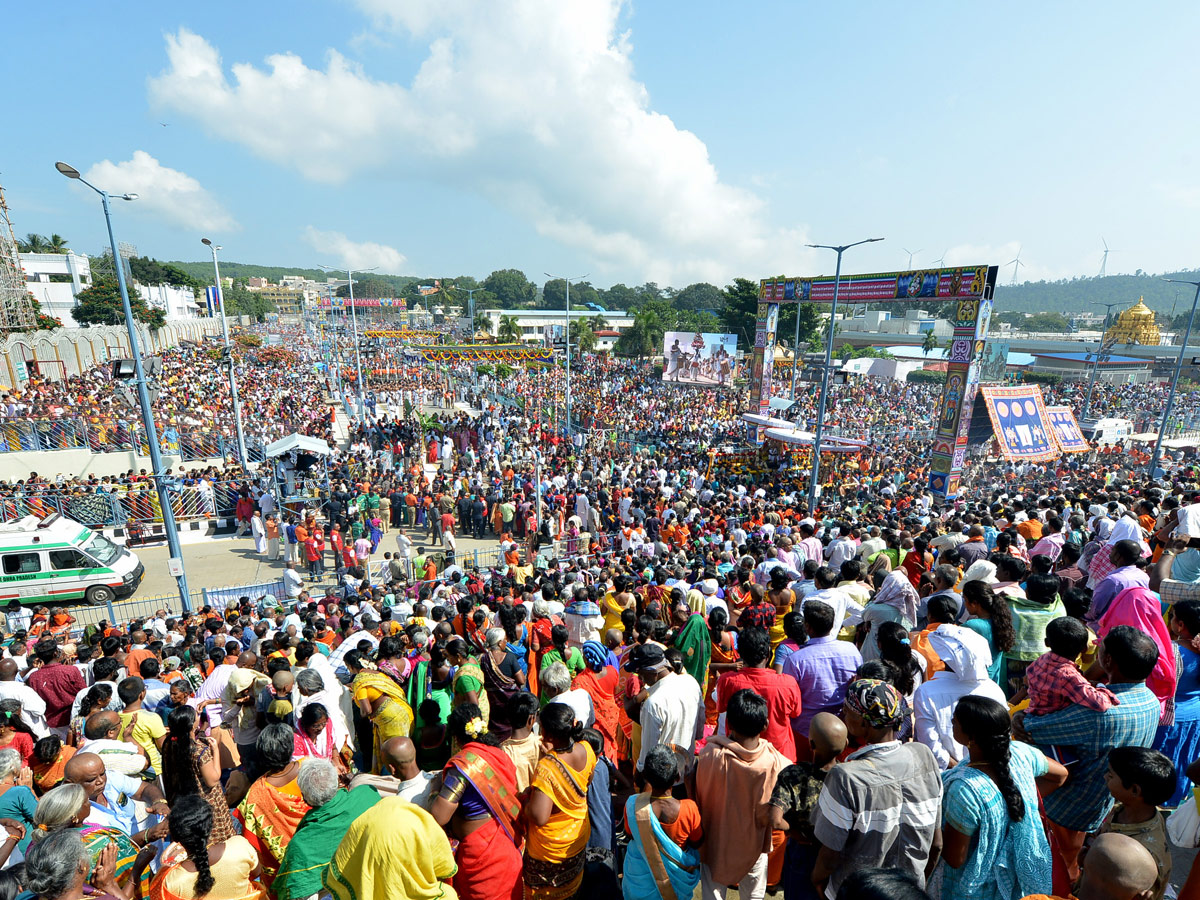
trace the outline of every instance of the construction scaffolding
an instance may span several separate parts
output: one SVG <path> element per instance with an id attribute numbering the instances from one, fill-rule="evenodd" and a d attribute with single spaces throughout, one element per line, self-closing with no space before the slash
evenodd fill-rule
<path id="1" fill-rule="evenodd" d="M 26 286 L 25 274 L 20 261 L 17 243 L 9 215 L 2 186 L 0 186 L 0 334 L 21 330 L 27 330 L 36 326 L 32 298 Z"/>

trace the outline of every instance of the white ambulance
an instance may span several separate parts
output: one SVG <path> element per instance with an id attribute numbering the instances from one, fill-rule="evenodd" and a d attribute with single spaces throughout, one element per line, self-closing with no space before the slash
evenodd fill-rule
<path id="1" fill-rule="evenodd" d="M 0 524 L 0 606 L 16 599 L 23 604 L 77 603 L 82 602 L 97 605 L 132 595 L 142 580 L 144 568 L 135 554 L 82 524 L 56 513 L 41 519 L 31 515 L 14 522 Z"/>

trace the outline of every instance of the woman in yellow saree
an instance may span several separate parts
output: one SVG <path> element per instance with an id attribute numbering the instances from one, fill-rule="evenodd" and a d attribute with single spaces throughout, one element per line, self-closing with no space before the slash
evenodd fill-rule
<path id="1" fill-rule="evenodd" d="M 590 746 L 581 739 L 583 729 L 569 706 L 550 702 L 539 714 L 545 754 L 536 769 L 524 809 L 528 827 L 523 876 L 526 900 L 566 900 L 575 896 L 581 887 L 590 830 L 587 802 L 588 789 L 596 763 L 596 757 Z"/>
<path id="2" fill-rule="evenodd" d="M 404 689 L 389 676 L 377 670 L 372 662 L 353 650 L 346 654 L 345 663 L 349 671 L 355 676 L 351 686 L 353 700 L 360 710 L 372 722 L 373 742 L 373 754 L 372 771 L 378 774 L 381 770 L 381 746 L 393 737 L 407 737 L 412 734 L 413 714 L 406 698 Z"/>
<path id="3" fill-rule="evenodd" d="M 168 821 L 173 842 L 164 853 L 163 864 L 150 887 L 149 900 L 265 900 L 267 894 L 257 879 L 261 871 L 258 855 L 246 838 L 236 835 L 208 846 L 214 820 L 212 808 L 200 794 L 191 794 L 175 798 Z"/>

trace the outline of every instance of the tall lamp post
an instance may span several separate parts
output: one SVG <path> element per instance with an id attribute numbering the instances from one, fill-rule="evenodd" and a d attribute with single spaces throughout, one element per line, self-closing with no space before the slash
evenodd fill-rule
<path id="1" fill-rule="evenodd" d="M 571 371 L 570 316 L 570 297 L 569 288 L 572 280 L 580 281 L 589 276 L 586 274 L 572 278 L 563 278 L 566 287 L 565 308 L 566 327 L 565 334 L 566 375 L 565 396 L 566 432 L 568 439 L 572 436 L 571 401 L 570 380 Z M 549 279 L 559 277 L 544 272 Z"/>
<path id="2" fill-rule="evenodd" d="M 235 367 L 230 341 L 217 254 L 221 247 L 207 238 L 201 238 L 202 243 L 210 249 L 213 261 L 215 281 L 226 361 L 237 438 L 239 461 L 243 471 L 249 472 L 249 461 L 245 443 Z"/>
<path id="3" fill-rule="evenodd" d="M 867 243 L 882 241 L 883 237 L 862 240 L 848 245 L 826 245 L 808 244 L 810 248 L 835 250 L 837 257 L 834 291 L 826 340 L 825 357 L 817 406 L 817 415 L 813 441 L 813 455 L 808 496 L 808 502 L 810 515 L 814 514 L 816 509 L 820 464 L 820 452 L 824 426 L 825 406 L 834 340 L 834 327 L 840 288 L 840 274 L 843 253 L 848 249 Z M 797 316 L 800 309 L 797 302 Z M 796 365 L 795 355 L 792 366 Z"/>
<path id="4" fill-rule="evenodd" d="M 1197 308 L 1197 304 L 1200 300 L 1200 281 L 1196 281 L 1172 279 L 1163 279 L 1168 282 L 1193 285 L 1196 289 L 1188 322 L 1180 348 L 1178 359 L 1172 377 L 1166 405 L 1163 415 L 1149 468 L 1149 475 L 1153 478 L 1161 456 L 1161 451 L 1168 420 L 1172 412 L 1178 383 L 1182 368 Z"/>
<path id="5" fill-rule="evenodd" d="M 363 382 L 355 305 L 353 289 L 353 270 L 346 268 L 349 285 L 349 298 L 351 310 L 352 334 L 356 372 L 356 382 L 358 398 L 358 418 L 365 423 L 365 398 Z M 378 266 L 360 269 L 360 274 L 375 271 Z M 334 267 L 326 265 L 318 266 L 327 271 L 341 271 Z"/>
<path id="6" fill-rule="evenodd" d="M 55 164 L 56 169 L 67 178 L 78 181 L 101 196 L 130 346 L 130 353 L 133 359 L 139 404 L 148 444 L 153 478 L 162 513 L 165 532 L 173 569 L 177 571 L 176 579 L 183 610 L 190 611 L 191 605 L 183 559 L 171 498 L 166 487 L 158 436 L 145 377 L 137 331 L 132 312 L 124 271 L 113 229 L 109 202 L 111 195 L 130 202 L 138 197 L 136 193 L 113 195 L 88 183 L 74 167 L 60 161 Z"/>

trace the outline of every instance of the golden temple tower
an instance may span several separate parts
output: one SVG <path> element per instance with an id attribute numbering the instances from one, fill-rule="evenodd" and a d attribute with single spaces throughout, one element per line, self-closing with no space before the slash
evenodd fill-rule
<path id="1" fill-rule="evenodd" d="M 1117 320 L 1105 333 L 1105 340 L 1112 340 L 1119 344 L 1136 344 L 1158 346 L 1161 342 L 1160 332 L 1155 322 L 1155 313 L 1145 305 L 1143 297 L 1137 303 L 1119 314 Z"/>

